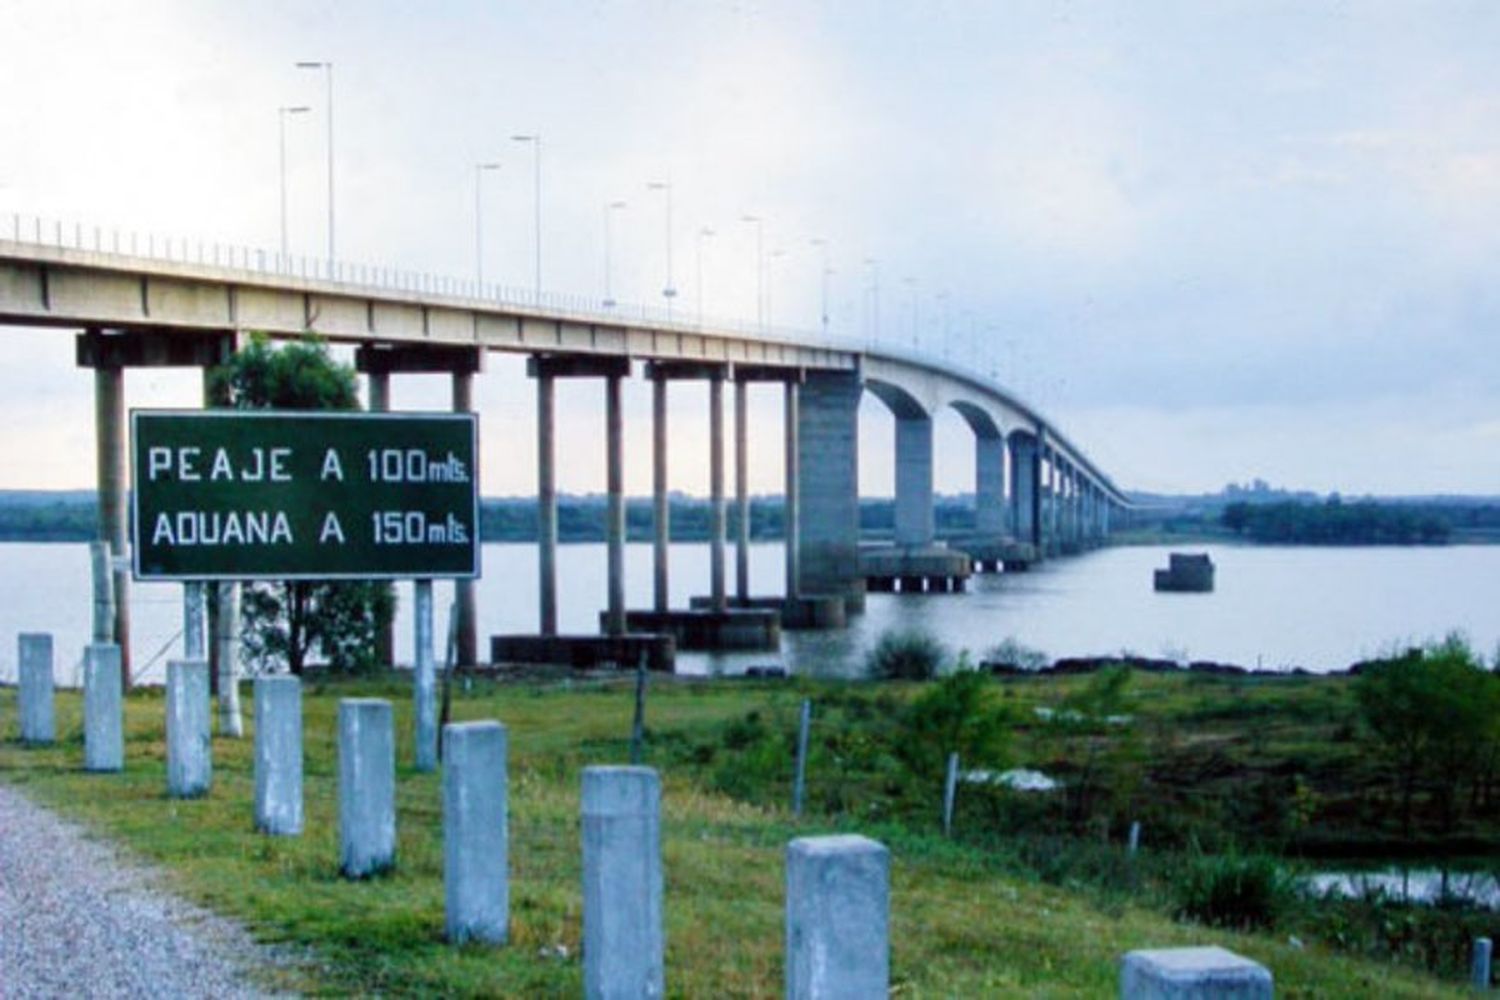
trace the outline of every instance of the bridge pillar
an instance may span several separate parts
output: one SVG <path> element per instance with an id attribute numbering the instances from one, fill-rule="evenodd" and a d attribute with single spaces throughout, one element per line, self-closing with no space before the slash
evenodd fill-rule
<path id="1" fill-rule="evenodd" d="M 931 545 L 934 537 L 932 427 L 931 418 L 926 416 L 912 417 L 898 416 L 895 423 L 895 454 L 896 468 L 895 497 L 895 541 L 898 546 L 923 547 Z"/>
<path id="2" fill-rule="evenodd" d="M 975 443 L 976 495 L 976 531 L 981 535 L 996 536 L 1006 534 L 1005 477 L 1006 442 L 1002 436 L 992 436 L 976 435 Z"/>
<path id="3" fill-rule="evenodd" d="M 355 351 L 355 369 L 370 378 L 370 409 L 381 413 L 389 410 L 390 374 L 448 374 L 451 380 L 451 411 L 457 413 L 468 413 L 473 411 L 473 376 L 483 370 L 484 349 L 472 346 L 400 345 L 364 344 Z M 476 587 L 473 580 L 455 580 L 456 627 L 456 657 L 458 665 L 473 666 L 478 658 Z M 476 453 L 473 474 L 477 485 L 479 457 Z"/>
<path id="4" fill-rule="evenodd" d="M 789 379 L 784 386 L 784 505 L 785 595 L 789 604 L 799 596 L 800 517 L 799 416 L 799 382 Z"/>
<path id="5" fill-rule="evenodd" d="M 749 560 L 750 532 L 750 510 L 748 486 L 748 382 L 737 379 L 735 383 L 734 400 L 736 530 L 736 598 L 744 605 L 750 598 Z"/>
<path id="6" fill-rule="evenodd" d="M 112 578 L 114 601 L 113 640 L 121 649 L 121 686 L 127 689 L 132 685 L 130 631 L 130 583 L 129 556 L 124 371 L 130 367 L 210 367 L 222 363 L 235 349 L 236 335 L 229 331 L 178 331 L 132 330 L 108 331 L 92 328 L 76 337 L 75 358 L 77 366 L 95 370 L 96 478 L 100 512 L 97 538 L 108 544 L 113 561 Z"/>
<path id="7" fill-rule="evenodd" d="M 608 579 L 605 631 L 612 636 L 625 633 L 624 568 L 623 419 L 621 408 L 621 379 L 631 374 L 630 358 L 609 357 L 533 355 L 528 359 L 527 372 L 537 382 L 538 420 L 538 513 L 540 634 L 557 635 L 557 585 L 556 572 L 557 512 L 555 470 L 555 420 L 554 379 L 585 376 L 606 379 L 606 429 L 607 497 L 606 524 Z"/>
<path id="8" fill-rule="evenodd" d="M 862 387 L 856 372 L 808 371 L 799 392 L 797 421 L 798 502 L 800 519 L 799 566 L 799 594 L 804 595 L 843 595 L 851 611 L 861 608 L 863 593 L 859 562 L 858 441 L 857 413 Z"/>
<path id="9" fill-rule="evenodd" d="M 721 369 L 709 376 L 710 487 L 710 534 L 711 602 L 714 611 L 721 612 L 727 609 L 725 547 L 724 445 L 723 396 L 723 373 Z"/>
<path id="10" fill-rule="evenodd" d="M 664 613 L 669 610 L 670 601 L 669 584 L 670 507 L 669 496 L 667 429 L 667 379 L 652 378 L 653 418 L 653 605 L 655 612 Z"/>
<path id="11" fill-rule="evenodd" d="M 1039 492 L 1039 451 L 1035 438 L 1027 434 L 1013 433 L 1008 440 L 1011 458 L 1012 477 L 1010 498 L 1013 533 L 1017 539 L 1039 547 L 1039 520 L 1038 516 Z"/>

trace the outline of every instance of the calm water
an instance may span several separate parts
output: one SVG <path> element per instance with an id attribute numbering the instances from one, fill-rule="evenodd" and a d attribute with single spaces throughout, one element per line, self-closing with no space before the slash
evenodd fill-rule
<path id="1" fill-rule="evenodd" d="M 1336 669 L 1396 646 L 1462 631 L 1486 655 L 1500 647 L 1500 546 L 1334 549 L 1206 546 L 1218 568 L 1215 594 L 1155 594 L 1150 570 L 1166 563 L 1168 547 L 1122 547 L 1054 561 L 1028 574 L 975 577 L 966 595 L 870 595 L 866 613 L 844 632 L 786 634 L 780 654 L 681 655 L 680 670 L 696 673 L 736 673 L 751 665 L 782 664 L 797 672 L 843 676 L 858 675 L 866 652 L 888 628 L 924 628 L 977 657 L 1007 637 L 1055 657 L 1117 653 L 1213 660 L 1270 668 Z M 17 632 L 50 631 L 56 636 L 60 682 L 73 682 L 90 625 L 88 547 L 81 544 L 0 544 L 0 679 L 14 679 Z M 484 576 L 479 585 L 481 649 L 490 634 L 536 628 L 536 552 L 529 544 L 489 544 L 484 547 Z M 605 595 L 605 554 L 603 545 L 564 545 L 559 549 L 560 625 L 564 631 L 595 631 Z M 144 585 L 133 588 L 133 656 L 159 681 L 166 658 L 180 648 L 180 586 Z M 673 606 L 708 590 L 708 548 L 698 543 L 672 546 Z M 780 593 L 783 550 L 775 543 L 752 548 L 751 583 L 757 595 Z M 627 546 L 628 597 L 632 608 L 650 605 L 651 550 L 648 545 Z M 410 586 L 402 586 L 398 641 L 403 658 L 409 658 Z M 440 583 L 436 589 L 441 635 L 452 588 Z"/>

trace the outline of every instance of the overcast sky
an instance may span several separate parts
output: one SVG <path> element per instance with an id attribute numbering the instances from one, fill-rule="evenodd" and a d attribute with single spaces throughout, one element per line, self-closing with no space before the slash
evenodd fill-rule
<path id="1" fill-rule="evenodd" d="M 666 270 L 665 202 L 646 182 L 671 178 L 673 265 L 679 308 L 696 309 L 699 229 L 707 313 L 755 317 L 755 232 L 742 215 L 765 217 L 773 321 L 815 328 L 819 312 L 819 236 L 830 241 L 833 332 L 873 337 L 870 288 L 878 277 L 880 338 L 923 347 L 968 359 L 1034 401 L 1124 487 L 1197 492 L 1258 476 L 1282 485 L 1353 493 L 1500 492 L 1500 72 L 1500 4 L 1476 3 L 905 3 L 607 2 L 581 3 L 0 2 L 0 235 L 14 212 L 270 247 L 278 242 L 277 106 L 310 105 L 287 125 L 289 239 L 294 253 L 321 253 L 326 239 L 324 79 L 294 61 L 333 60 L 339 256 L 459 276 L 474 274 L 474 164 L 501 162 L 483 181 L 487 277 L 526 287 L 532 281 L 532 148 L 509 140 L 515 132 L 542 133 L 543 284 L 552 289 L 602 294 L 604 204 L 616 199 L 613 284 L 617 299 L 659 301 Z M 0 419 L 9 430 L 0 487 L 91 485 L 91 377 L 72 368 L 71 338 L 54 331 L 1 330 Z M 534 401 L 518 360 L 496 355 L 481 384 L 486 493 L 524 493 L 534 489 Z M 560 392 L 565 490 L 603 488 L 600 388 L 569 384 Z M 673 387 L 674 488 L 702 493 L 706 391 Z M 870 495 L 891 493 L 891 419 L 870 396 L 862 408 L 861 488 Z M 972 489 L 972 445 L 960 417 L 939 418 L 938 489 Z M 774 391 L 757 391 L 753 488 L 778 489 L 779 427 Z M 200 390 L 191 374 L 136 372 L 127 379 L 131 406 L 191 405 Z M 647 492 L 648 392 L 643 382 L 628 388 L 630 491 Z M 440 379 L 397 379 L 397 406 L 444 406 Z"/>

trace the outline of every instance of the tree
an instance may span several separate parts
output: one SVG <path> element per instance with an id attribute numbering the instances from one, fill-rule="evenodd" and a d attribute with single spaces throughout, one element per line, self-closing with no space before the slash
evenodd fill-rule
<path id="1" fill-rule="evenodd" d="M 1461 639 L 1452 636 L 1443 643 L 1373 664 L 1363 670 L 1354 689 L 1375 752 L 1390 768 L 1401 802 L 1403 834 L 1410 836 L 1417 791 L 1426 786 L 1445 831 L 1451 831 L 1457 818 L 1458 793 L 1467 781 L 1486 788 L 1493 776 L 1483 771 L 1494 764 L 1494 743 L 1500 736 L 1496 728 L 1496 711 L 1500 706 L 1500 678 L 1485 668 Z"/>
<path id="2" fill-rule="evenodd" d="M 389 585 L 377 582 L 297 581 L 248 584 L 244 598 L 243 646 L 249 659 L 263 670 L 283 665 L 299 676 L 311 658 L 321 656 L 333 670 L 347 672 L 374 667 L 377 636 L 394 614 L 394 598 Z M 211 392 L 235 409 L 320 410 L 358 410 L 357 375 L 350 366 L 334 361 L 323 342 L 310 339 L 275 347 L 264 335 L 253 335 L 248 346 L 211 373 Z"/>

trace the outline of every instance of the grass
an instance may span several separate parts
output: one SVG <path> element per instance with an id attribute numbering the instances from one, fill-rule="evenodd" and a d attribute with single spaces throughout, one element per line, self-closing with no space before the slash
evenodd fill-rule
<path id="1" fill-rule="evenodd" d="M 281 988 L 342 993 L 575 996 L 581 991 L 578 791 L 582 766 L 625 760 L 632 702 L 628 684 L 477 684 L 454 700 L 455 720 L 499 718 L 510 731 L 511 942 L 506 948 L 451 947 L 444 943 L 440 790 L 436 775 L 413 773 L 408 686 L 397 682 L 309 686 L 305 700 L 307 833 L 299 838 L 267 838 L 252 831 L 252 740 L 215 739 L 213 792 L 199 801 L 166 799 L 160 693 L 137 693 L 127 699 L 127 769 L 121 776 L 83 774 L 79 697 L 73 692 L 58 693 L 59 745 L 32 750 L 16 744 L 15 691 L 0 690 L 0 778 L 163 868 L 171 888 L 247 925 L 259 940 L 287 945 L 306 960 L 276 974 Z M 1419 973 L 1259 936 L 1175 923 L 1160 914 L 1006 874 L 987 852 L 908 825 L 857 826 L 850 820 L 841 827 L 879 838 L 892 848 L 892 987 L 903 996 L 1104 996 L 1116 990 L 1117 956 L 1133 948 L 1218 943 L 1272 968 L 1280 996 L 1450 996 L 1449 987 Z M 655 763 L 663 770 L 668 990 L 673 996 L 775 996 L 782 992 L 783 847 L 791 837 L 840 829 L 827 818 L 798 822 L 781 808 L 747 803 L 707 791 L 692 768 L 672 765 L 664 746 L 710 738 L 757 705 L 773 714 L 807 690 L 777 684 L 674 682 L 654 685 L 648 710 Z M 395 702 L 398 738 L 398 862 L 393 874 L 365 882 L 348 882 L 337 876 L 336 711 L 340 696 L 388 696 Z M 1041 703 L 1039 689 L 1016 694 L 1023 703 Z M 1146 683 L 1142 695 L 1171 697 Z"/>

